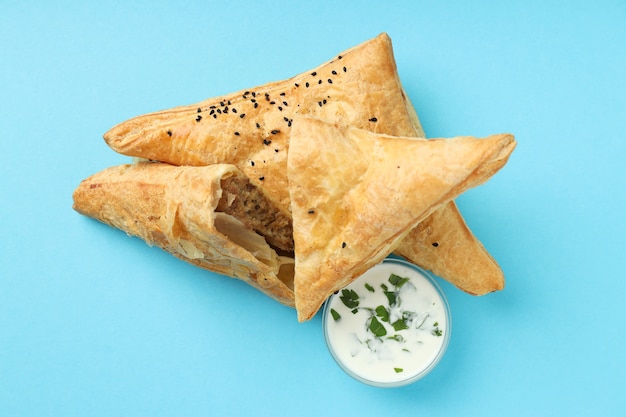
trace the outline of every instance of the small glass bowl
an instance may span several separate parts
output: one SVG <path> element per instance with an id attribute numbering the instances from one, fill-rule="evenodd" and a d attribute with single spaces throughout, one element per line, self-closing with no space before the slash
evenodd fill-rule
<path id="1" fill-rule="evenodd" d="M 420 275 L 424 280 L 422 284 L 430 285 L 441 300 L 443 311 L 446 321 L 445 331 L 439 349 L 434 356 L 424 363 L 420 371 L 414 374 L 411 373 L 407 378 L 390 381 L 383 381 L 370 378 L 364 376 L 344 363 L 340 356 L 334 349 L 329 331 L 329 324 L 331 320 L 334 320 L 330 311 L 333 304 L 333 299 L 340 296 L 340 292 L 329 297 L 324 306 L 322 320 L 324 331 L 324 335 L 327 346 L 333 358 L 336 362 L 345 372 L 356 380 L 371 386 L 382 387 L 398 387 L 407 385 L 416 382 L 431 372 L 440 361 L 444 355 L 450 340 L 452 328 L 451 315 L 449 305 L 446 296 L 435 280 L 428 272 L 417 266 L 403 260 L 394 258 L 386 258 L 384 261 L 370 269 L 371 271 L 384 265 L 396 265 L 409 269 L 414 273 Z M 364 277 L 359 277 L 354 282 L 358 283 Z"/>

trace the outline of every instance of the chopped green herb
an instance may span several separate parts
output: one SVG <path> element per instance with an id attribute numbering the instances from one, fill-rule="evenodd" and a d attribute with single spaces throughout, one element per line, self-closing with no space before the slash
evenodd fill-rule
<path id="1" fill-rule="evenodd" d="M 384 291 L 388 291 L 388 287 L 383 283 L 382 282 L 381 287 L 383 290 Z"/>
<path id="2" fill-rule="evenodd" d="M 409 278 L 403 277 L 401 277 L 397 275 L 392 273 L 389 278 L 389 282 L 397 288 L 401 287 L 409 281 Z"/>
<path id="3" fill-rule="evenodd" d="M 403 330 L 408 328 L 408 327 L 405 321 L 401 319 L 399 319 L 392 323 L 394 330 L 398 331 Z"/>
<path id="4" fill-rule="evenodd" d="M 433 325 L 433 326 L 437 327 L 438 326 L 438 322 L 434 322 Z"/>
<path id="5" fill-rule="evenodd" d="M 397 300 L 396 293 L 394 292 L 388 291 L 384 291 L 384 293 L 388 300 L 389 305 L 392 307 L 396 305 Z"/>
<path id="6" fill-rule="evenodd" d="M 343 289 L 341 294 L 340 299 L 347 308 L 353 309 L 359 306 L 359 297 L 357 293 L 353 290 Z"/>
<path id="7" fill-rule="evenodd" d="M 394 334 L 393 336 L 387 337 L 387 339 L 394 340 L 398 342 L 404 342 L 405 340 L 403 336 L 399 334 Z"/>
<path id="8" fill-rule="evenodd" d="M 394 367 L 394 371 L 397 373 L 399 373 L 403 372 L 403 368 L 400 368 Z"/>
<path id="9" fill-rule="evenodd" d="M 439 337 L 440 336 L 442 336 L 442 332 L 437 326 L 437 328 L 433 330 L 432 334 Z"/>
<path id="10" fill-rule="evenodd" d="M 375 290 L 370 284 L 366 283 L 365 282 L 365 287 L 368 291 L 372 292 L 376 291 Z"/>
<path id="11" fill-rule="evenodd" d="M 335 310 L 331 308 L 330 311 L 332 316 L 335 321 L 338 321 L 341 317 L 339 313 Z"/>
<path id="12" fill-rule="evenodd" d="M 369 327 L 369 329 L 375 336 L 380 337 L 384 336 L 388 333 L 387 332 L 384 326 L 377 320 L 376 316 L 372 316 L 370 322 Z"/>
<path id="13" fill-rule="evenodd" d="M 384 322 L 389 322 L 389 312 L 384 306 L 380 305 L 381 306 L 376 307 L 375 311 L 377 316 Z"/>
<path id="14" fill-rule="evenodd" d="M 357 314 L 358 310 L 358 308 L 353 308 L 355 309 L 351 310 L 352 315 L 353 314 Z"/>

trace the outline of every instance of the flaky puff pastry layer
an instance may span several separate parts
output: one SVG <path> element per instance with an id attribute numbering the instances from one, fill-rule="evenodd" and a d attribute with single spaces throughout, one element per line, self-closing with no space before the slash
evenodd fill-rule
<path id="1" fill-rule="evenodd" d="M 243 182 L 248 181 L 243 173 L 233 165 L 221 164 L 199 167 L 182 167 L 150 162 L 139 163 L 110 167 L 82 181 L 73 194 L 75 210 L 84 215 L 89 216 L 158 247 L 185 261 L 202 268 L 245 281 L 285 305 L 294 307 L 293 282 L 293 259 L 280 256 L 267 244 L 264 238 L 246 227 L 234 217 L 216 210 L 222 194 L 221 182 L 231 176 L 240 176 Z"/>
<path id="2" fill-rule="evenodd" d="M 336 56 L 324 64 L 286 80 L 271 83 L 200 102 L 135 117 L 114 127 L 104 135 L 106 143 L 114 150 L 123 154 L 180 165 L 206 165 L 220 163 L 234 164 L 250 177 L 254 184 L 263 188 L 276 206 L 290 216 L 287 170 L 287 157 L 291 132 L 296 116 L 307 115 L 383 134 L 412 137 L 425 137 L 417 115 L 403 89 L 398 75 L 390 37 L 383 33 Z M 427 218 L 399 244 L 397 253 L 414 263 L 433 272 L 468 293 L 479 295 L 498 290 L 504 287 L 504 274 L 498 265 L 466 225 L 455 203 L 451 201 Z"/>
<path id="3" fill-rule="evenodd" d="M 484 139 L 469 137 L 423 140 L 407 137 L 396 137 L 331 123 L 308 117 L 300 117 L 295 122 L 292 131 L 288 165 L 289 188 L 293 218 L 295 251 L 295 300 L 299 321 L 305 321 L 314 316 L 328 296 L 344 287 L 395 250 L 408 233 L 427 217 L 463 192 L 486 181 L 506 163 L 515 146 L 515 140 L 511 134 L 494 135 Z"/>

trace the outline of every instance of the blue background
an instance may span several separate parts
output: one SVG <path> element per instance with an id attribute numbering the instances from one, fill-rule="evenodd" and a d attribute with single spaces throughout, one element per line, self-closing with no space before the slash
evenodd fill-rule
<path id="1" fill-rule="evenodd" d="M 626 1 L 550 1 L 258 2 L 143 1 L 139 2 L 0 2 L 0 231 L 0 416 L 310 416 L 331 415 L 508 416 L 521 415 L 626 416 L 626 331 L 624 302 L 626 259 L 626 168 Z M 130 160 L 108 149 L 101 135 L 115 124 L 136 115 L 184 104 L 296 75 L 385 30 L 392 37 L 400 76 L 429 137 L 512 132 L 519 143 L 508 165 L 488 183 L 463 195 L 457 200 L 467 222 L 504 269 L 508 281 L 505 291 L 479 298 L 466 295 L 442 281 L 455 321 L 449 350 L 441 363 L 425 380 L 401 389 L 376 389 L 353 381 L 334 364 L 323 341 L 320 316 L 299 325 L 293 312 L 242 283 L 196 269 L 138 240 L 73 212 L 71 193 L 82 179 L 106 167 Z"/>

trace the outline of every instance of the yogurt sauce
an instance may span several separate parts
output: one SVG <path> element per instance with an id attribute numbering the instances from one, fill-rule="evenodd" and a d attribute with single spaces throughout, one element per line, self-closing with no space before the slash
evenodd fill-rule
<path id="1" fill-rule="evenodd" d="M 371 385 L 382 386 L 395 386 L 407 384 L 421 378 L 433 368 L 443 355 L 448 343 L 451 329 L 450 314 L 446 298 L 434 280 L 424 271 L 404 261 L 390 258 L 369 270 L 344 289 L 329 298 L 324 309 L 323 320 L 326 340 L 330 351 L 334 358 L 345 371 L 356 379 Z"/>

